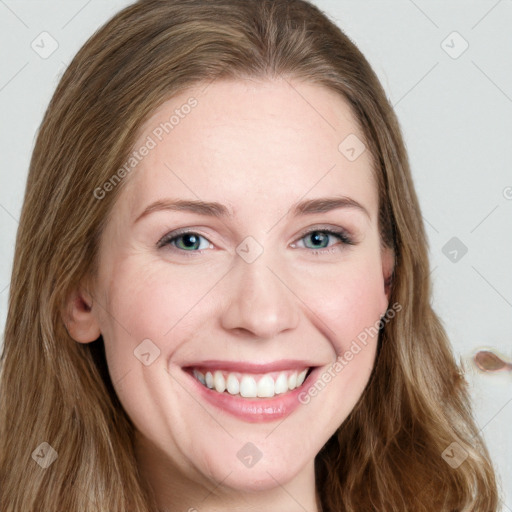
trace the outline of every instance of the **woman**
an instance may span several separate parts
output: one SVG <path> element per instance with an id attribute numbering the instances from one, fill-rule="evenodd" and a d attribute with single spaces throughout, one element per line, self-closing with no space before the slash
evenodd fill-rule
<path id="1" fill-rule="evenodd" d="M 466 383 L 454 360 L 443 327 L 431 307 L 426 238 L 398 122 L 372 69 L 351 41 L 315 7 L 301 0 L 140 1 L 117 14 L 83 46 L 62 78 L 43 121 L 32 158 L 16 247 L 0 380 L 0 508 L 4 511 L 24 510 L 193 511 L 223 510 L 400 511 L 496 511 L 497 487 L 489 455 L 472 418 Z"/>

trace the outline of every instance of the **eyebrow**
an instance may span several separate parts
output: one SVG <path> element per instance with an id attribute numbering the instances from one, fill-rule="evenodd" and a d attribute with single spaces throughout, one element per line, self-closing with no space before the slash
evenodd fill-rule
<path id="1" fill-rule="evenodd" d="M 152 203 L 135 219 L 134 223 L 136 223 L 144 217 L 154 212 L 167 210 L 174 211 L 184 211 L 201 215 L 219 218 L 233 217 L 233 213 L 229 211 L 225 205 L 217 202 L 208 202 L 197 200 L 183 200 L 161 199 Z M 362 204 L 351 198 L 344 196 L 338 197 L 325 197 L 306 200 L 294 203 L 290 209 L 293 216 L 301 216 L 327 212 L 341 208 L 347 208 L 359 210 L 371 219 L 369 212 Z"/>

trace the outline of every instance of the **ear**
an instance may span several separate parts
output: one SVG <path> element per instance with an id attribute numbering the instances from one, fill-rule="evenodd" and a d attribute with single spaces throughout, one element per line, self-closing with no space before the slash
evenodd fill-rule
<path id="1" fill-rule="evenodd" d="M 82 343 L 87 343 L 97 340 L 101 334 L 100 328 L 93 310 L 93 299 L 91 294 L 81 285 L 71 292 L 67 299 L 65 307 L 61 314 L 65 325 L 70 336 L 76 341 Z"/>
<path id="2" fill-rule="evenodd" d="M 384 247 L 381 251 L 382 267 L 383 280 L 384 288 L 384 292 L 387 298 L 387 302 L 389 303 L 391 292 L 392 282 L 395 263 L 395 257 L 393 249 L 388 247 Z M 387 304 L 386 307 L 387 310 Z"/>

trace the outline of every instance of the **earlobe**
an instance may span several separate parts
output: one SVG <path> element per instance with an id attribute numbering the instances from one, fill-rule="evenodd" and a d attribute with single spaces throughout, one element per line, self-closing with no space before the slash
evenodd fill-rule
<path id="1" fill-rule="evenodd" d="M 93 297 L 83 287 L 79 287 L 70 294 L 67 300 L 65 309 L 61 315 L 67 330 L 71 337 L 76 341 L 82 343 L 88 343 L 96 340 L 101 334 L 98 323 L 93 310 Z"/>

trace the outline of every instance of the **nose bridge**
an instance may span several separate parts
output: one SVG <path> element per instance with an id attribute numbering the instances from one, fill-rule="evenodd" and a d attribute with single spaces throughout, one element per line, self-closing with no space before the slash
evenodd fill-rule
<path id="1" fill-rule="evenodd" d="M 286 271 L 284 266 L 277 264 L 277 260 L 269 250 L 259 250 L 249 241 L 246 247 L 243 242 L 237 249 L 239 255 L 236 260 L 229 281 L 228 298 L 222 314 L 222 324 L 225 329 L 236 329 L 248 331 L 260 338 L 273 338 L 281 331 L 294 328 L 298 321 L 299 315 L 298 306 L 293 294 L 286 286 Z"/>

